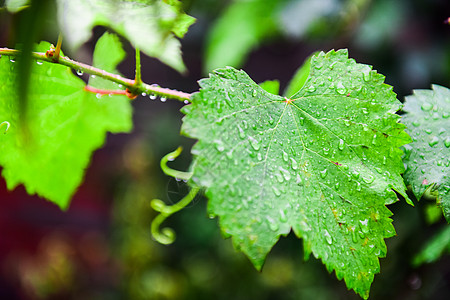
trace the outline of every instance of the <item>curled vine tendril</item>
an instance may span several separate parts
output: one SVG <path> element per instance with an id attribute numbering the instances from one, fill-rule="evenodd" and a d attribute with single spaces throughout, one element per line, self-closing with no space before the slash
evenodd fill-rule
<path id="1" fill-rule="evenodd" d="M 152 222 L 151 227 L 151 232 L 154 239 L 162 244 L 170 244 L 174 242 L 175 238 L 175 232 L 169 228 L 162 228 L 160 231 L 160 225 L 170 216 L 188 205 L 195 197 L 199 191 L 199 187 L 193 187 L 190 191 L 184 198 L 174 205 L 166 205 L 161 199 L 153 199 L 151 202 L 151 207 L 156 211 L 160 213 Z M 161 168 L 166 175 L 179 179 L 187 180 L 191 177 L 192 173 L 188 172 L 184 172 L 172 169 L 167 166 L 167 161 L 172 161 L 181 154 L 182 148 L 178 147 L 175 151 L 168 154 L 161 159 Z"/>
<path id="2" fill-rule="evenodd" d="M 5 134 L 7 133 L 10 127 L 10 123 L 7 121 L 3 121 L 5 122 L 0 123 L 0 128 L 3 127 L 4 124 L 6 127 L 4 133 Z"/>

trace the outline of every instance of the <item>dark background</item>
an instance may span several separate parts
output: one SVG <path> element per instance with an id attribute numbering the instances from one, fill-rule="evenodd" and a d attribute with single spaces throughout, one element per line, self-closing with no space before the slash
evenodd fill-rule
<path id="1" fill-rule="evenodd" d="M 177 232 L 177 240 L 170 247 L 153 242 L 150 233 L 150 224 L 156 213 L 150 208 L 150 199 L 159 198 L 169 202 L 177 202 L 187 191 L 185 184 L 166 177 L 159 168 L 160 158 L 180 145 L 189 150 L 193 141 L 179 135 L 182 115 L 179 110 L 183 105 L 175 101 L 159 102 L 140 97 L 134 101 L 134 129 L 131 134 L 109 135 L 103 148 L 94 153 L 84 181 L 73 198 L 70 208 L 64 213 L 45 199 L 27 195 L 22 186 L 8 192 L 4 180 L 0 180 L 0 299 L 360 299 L 313 257 L 307 262 L 303 261 L 302 243 L 292 235 L 281 239 L 269 255 L 262 272 L 257 272 L 243 255 L 232 248 L 230 241 L 222 238 L 216 222 L 206 216 L 206 198 L 199 196 L 186 208 L 165 222 Z M 450 87 L 450 25 L 444 23 L 450 16 L 450 2 L 446 0 L 367 1 L 364 9 L 350 14 L 341 8 L 346 4 L 359 1 L 340 1 L 341 9 L 319 19 L 304 36 L 293 38 L 281 33 L 263 41 L 251 51 L 241 67 L 257 82 L 278 78 L 283 89 L 306 58 L 314 51 L 348 48 L 350 57 L 361 63 L 369 64 L 386 76 L 386 83 L 393 85 L 400 101 L 414 89 L 429 88 L 432 83 Z M 414 209 L 401 201 L 390 206 L 398 236 L 387 240 L 388 256 L 381 260 L 381 273 L 376 276 L 371 291 L 371 299 L 450 299 L 450 258 L 446 256 L 436 263 L 413 268 L 410 261 L 429 238 L 445 224 L 444 220 L 428 225 L 424 216 L 424 202 L 419 202 Z M 143 57 L 143 81 L 191 93 L 198 90 L 197 80 L 205 76 L 204 54 L 210 29 L 231 1 L 185 1 L 185 11 L 198 19 L 182 41 L 183 56 L 189 73 L 183 76 L 153 58 Z M 15 37 L 14 25 L 17 17 L 9 14 L 3 9 L 0 13 L 0 47 L 10 46 Z M 63 48 L 71 57 L 89 63 L 95 41 L 106 29 L 96 27 L 91 41 L 75 54 Z M 129 53 L 127 60 L 120 65 L 121 72 L 131 79 L 134 75 L 133 49 L 123 41 Z M 175 168 L 187 169 L 191 159 L 186 149 L 181 158 L 172 163 Z M 46 28 L 40 38 L 56 43 L 55 29 Z"/>

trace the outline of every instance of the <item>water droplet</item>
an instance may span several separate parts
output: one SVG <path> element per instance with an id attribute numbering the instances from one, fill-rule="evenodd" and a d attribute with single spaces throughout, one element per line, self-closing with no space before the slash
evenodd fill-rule
<path id="1" fill-rule="evenodd" d="M 96 78 L 96 75 L 92 75 L 90 76 L 92 79 Z"/>
<path id="2" fill-rule="evenodd" d="M 96 96 L 97 99 L 100 99 L 102 95 L 99 93 L 97 93 Z"/>
<path id="3" fill-rule="evenodd" d="M 298 168 L 298 164 L 296 160 L 292 158 L 291 159 L 291 166 L 293 170 L 297 170 Z M 450 144 L 450 139 L 449 142 Z"/>
<path id="4" fill-rule="evenodd" d="M 273 125 L 274 123 L 274 119 L 270 116 L 269 115 L 269 120 L 268 121 L 270 125 Z"/>
<path id="5" fill-rule="evenodd" d="M 154 94 L 150 94 L 149 97 L 150 100 L 156 100 L 157 96 Z"/>
<path id="6" fill-rule="evenodd" d="M 376 142 L 377 134 L 374 134 L 372 140 L 372 144 L 375 145 L 376 145 Z"/>
<path id="7" fill-rule="evenodd" d="M 222 141 L 220 140 L 215 140 L 213 141 L 215 148 L 218 150 L 216 151 L 223 152 L 225 148 Z"/>
<path id="8" fill-rule="evenodd" d="M 277 186 L 272 185 L 272 189 L 274 193 L 276 196 L 280 196 L 281 194 L 280 190 L 276 187 Z"/>
<path id="9" fill-rule="evenodd" d="M 340 184 L 341 183 L 337 182 L 335 184 L 335 190 L 338 191 L 340 186 Z"/>
<path id="10" fill-rule="evenodd" d="M 418 127 L 420 126 L 420 122 L 416 120 L 412 122 L 413 126 Z"/>
<path id="11" fill-rule="evenodd" d="M 444 141 L 444 143 L 445 147 L 449 148 L 450 146 L 450 137 L 447 137 Z"/>
<path id="12" fill-rule="evenodd" d="M 365 68 L 367 69 L 363 70 L 363 80 L 367 82 L 368 81 L 370 81 L 371 77 L 371 72 L 370 68 Z"/>
<path id="13" fill-rule="evenodd" d="M 148 95 L 144 92 L 143 92 L 140 94 L 144 97 Z"/>
<path id="14" fill-rule="evenodd" d="M 287 153 L 284 151 L 282 151 L 282 156 L 284 161 L 287 162 L 289 158 Z"/>
<path id="15" fill-rule="evenodd" d="M 341 93 L 341 95 L 346 93 L 347 91 L 347 90 L 343 84 L 341 83 L 343 82 L 338 82 L 338 84 L 336 86 L 336 90 L 340 95 Z"/>
<path id="16" fill-rule="evenodd" d="M 303 185 L 303 181 L 300 175 L 301 174 L 297 174 L 296 179 L 296 184 L 300 186 Z"/>
<path id="17" fill-rule="evenodd" d="M 238 125 L 237 125 L 239 137 L 242 139 L 244 139 L 246 136 L 244 130 Z"/>
<path id="18" fill-rule="evenodd" d="M 324 232 L 324 236 L 327 242 L 327 243 L 331 245 L 332 243 L 332 238 L 329 232 L 325 229 Z"/>
<path id="19" fill-rule="evenodd" d="M 162 102 L 166 102 L 167 100 L 167 98 L 165 97 L 161 97 L 160 100 Z"/>
<path id="20" fill-rule="evenodd" d="M 310 85 L 307 89 L 308 92 L 314 92 L 316 89 L 314 85 Z"/>
<path id="21" fill-rule="evenodd" d="M 279 225 L 275 222 L 275 220 L 270 217 L 266 217 L 267 220 L 269 224 L 269 228 L 273 231 L 277 231 L 279 229 Z"/>
<path id="22" fill-rule="evenodd" d="M 320 174 L 320 176 L 323 180 L 327 175 L 327 169 L 325 169 L 319 172 Z"/>
<path id="23" fill-rule="evenodd" d="M 38 65 L 42 65 L 43 63 L 44 62 L 37 60 L 39 61 L 36 61 L 37 66 Z"/>
<path id="24" fill-rule="evenodd" d="M 291 178 L 290 172 L 287 170 L 281 167 L 279 167 L 279 170 L 280 172 L 283 176 L 286 181 L 289 181 Z"/>
<path id="25" fill-rule="evenodd" d="M 257 91 L 254 89 L 252 93 L 252 96 L 255 97 L 257 96 Z"/>
<path id="26" fill-rule="evenodd" d="M 339 150 L 343 150 L 344 148 L 344 141 L 341 139 L 340 138 L 338 146 Z"/>
<path id="27" fill-rule="evenodd" d="M 76 71 L 77 75 L 81 76 L 85 73 L 80 69 Z"/>
<path id="28" fill-rule="evenodd" d="M 361 189 L 361 183 L 359 182 L 357 182 L 356 189 L 357 191 L 361 191 L 362 187 Z"/>
<path id="29" fill-rule="evenodd" d="M 362 178 L 364 182 L 368 183 L 366 184 L 371 184 L 374 180 L 374 176 L 373 176 L 369 174 L 367 177 L 362 176 L 364 177 Z"/>
<path id="30" fill-rule="evenodd" d="M 262 160 L 262 156 L 260 152 L 258 152 L 257 157 L 257 158 L 260 162 Z"/>
<path id="31" fill-rule="evenodd" d="M 425 111 L 430 111 L 433 107 L 434 106 L 430 103 L 426 102 L 424 102 L 421 107 L 422 110 Z"/>
<path id="32" fill-rule="evenodd" d="M 300 124 L 302 127 L 304 124 L 304 118 L 302 117 L 299 118 Z"/>
<path id="33" fill-rule="evenodd" d="M 368 226 L 369 220 L 367 219 L 363 220 L 359 220 L 360 226 L 361 229 L 363 233 L 367 234 L 369 231 L 369 224 Z"/>
<path id="34" fill-rule="evenodd" d="M 252 148 L 257 151 L 260 149 L 260 142 L 259 142 L 254 138 L 250 136 L 248 137 L 249 139 L 249 141 Z"/>
<path id="35" fill-rule="evenodd" d="M 10 62 L 13 63 L 16 61 L 12 58 L 10 58 Z"/>
<path id="36" fill-rule="evenodd" d="M 185 104 L 189 104 L 190 103 L 189 100 L 184 100 L 183 103 Z"/>
<path id="37" fill-rule="evenodd" d="M 445 120 L 446 119 L 450 117 L 450 113 L 446 112 L 443 112 L 442 116 Z"/>
<path id="38" fill-rule="evenodd" d="M 275 174 L 275 175 L 277 182 L 281 183 L 285 181 L 284 180 L 282 174 L 278 173 Z"/>
<path id="39" fill-rule="evenodd" d="M 326 147 L 323 148 L 324 155 L 328 155 L 329 153 L 329 151 L 330 149 Z"/>
<path id="40" fill-rule="evenodd" d="M 387 159 L 384 155 L 383 157 L 383 163 L 382 161 L 383 165 L 386 165 Z"/>
<path id="41" fill-rule="evenodd" d="M 428 144 L 432 147 L 433 147 L 438 144 L 439 140 L 440 139 L 435 136 L 433 136 L 431 140 L 431 141 L 428 142 Z"/>

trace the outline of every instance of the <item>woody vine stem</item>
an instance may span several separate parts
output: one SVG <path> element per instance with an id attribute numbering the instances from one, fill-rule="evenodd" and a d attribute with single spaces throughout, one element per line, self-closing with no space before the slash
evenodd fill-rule
<path id="1" fill-rule="evenodd" d="M 140 67 L 140 54 L 139 49 L 136 49 L 136 80 L 129 79 L 83 63 L 75 61 L 65 56 L 59 55 L 60 43 L 58 43 L 58 48 L 52 48 L 46 52 L 31 52 L 31 57 L 39 61 L 43 61 L 63 65 L 69 67 L 77 71 L 92 75 L 98 76 L 107 80 L 120 84 L 126 88 L 128 92 L 127 94 L 131 99 L 130 95 L 136 96 L 143 93 L 150 95 L 159 96 L 163 98 L 168 98 L 186 102 L 190 100 L 191 94 L 179 91 L 148 84 L 142 82 Z M 19 50 L 4 48 L 0 48 L 0 56 L 20 57 L 21 53 Z M 107 93 L 118 93 L 125 94 L 125 92 L 99 90 L 89 87 L 85 89 L 92 92 Z"/>

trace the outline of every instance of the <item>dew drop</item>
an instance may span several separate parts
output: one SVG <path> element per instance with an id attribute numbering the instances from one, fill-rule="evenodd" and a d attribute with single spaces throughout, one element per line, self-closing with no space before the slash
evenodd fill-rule
<path id="1" fill-rule="evenodd" d="M 281 167 L 279 167 L 279 170 L 282 175 L 286 181 L 289 181 L 291 178 L 290 172 L 287 170 Z"/>
<path id="2" fill-rule="evenodd" d="M 340 187 L 340 183 L 338 182 L 336 182 L 335 185 L 335 190 L 338 191 Z"/>
<path id="3" fill-rule="evenodd" d="M 167 100 L 167 98 L 165 97 L 161 97 L 160 100 L 162 102 L 166 102 Z"/>
<path id="4" fill-rule="evenodd" d="M 190 103 L 189 100 L 184 100 L 183 103 L 185 104 L 189 104 Z"/>
<path id="5" fill-rule="evenodd" d="M 275 186 L 272 186 L 272 189 L 274 193 L 277 197 L 281 195 L 281 193 L 279 189 Z"/>
<path id="6" fill-rule="evenodd" d="M 148 95 L 144 92 L 140 94 L 144 97 Z"/>
<path id="7" fill-rule="evenodd" d="M 430 111 L 433 107 L 434 106 L 430 103 L 426 102 L 424 102 L 421 107 L 422 110 L 425 111 Z"/>
<path id="8" fill-rule="evenodd" d="M 10 60 L 11 63 L 14 63 L 15 61 L 12 57 Z"/>
<path id="9" fill-rule="evenodd" d="M 362 187 L 361 188 L 361 183 L 359 182 L 357 182 L 356 189 L 357 191 L 361 191 Z"/>
<path id="10" fill-rule="evenodd" d="M 369 225 L 368 227 L 369 220 L 367 219 L 363 220 L 359 220 L 360 226 L 361 229 L 363 233 L 367 234 L 369 231 Z"/>
<path id="11" fill-rule="evenodd" d="M 364 70 L 363 73 L 363 78 L 365 82 L 370 81 L 371 77 L 371 70 L 368 68 Z"/>
<path id="12" fill-rule="evenodd" d="M 214 140 L 214 146 L 218 152 L 223 152 L 225 148 L 222 141 L 220 140 Z"/>
<path id="13" fill-rule="evenodd" d="M 100 99 L 102 95 L 99 93 L 97 93 L 96 96 L 97 99 Z"/>
<path id="14" fill-rule="evenodd" d="M 373 176 L 369 174 L 367 177 L 364 177 L 362 178 L 364 182 L 367 182 L 365 183 L 370 184 L 374 182 L 374 176 Z"/>
<path id="15" fill-rule="evenodd" d="M 444 141 L 444 143 L 445 147 L 449 148 L 450 146 L 450 137 L 447 137 Z"/>
<path id="16" fill-rule="evenodd" d="M 267 220 L 269 224 L 269 228 L 273 231 L 277 231 L 279 229 L 279 225 L 270 217 L 266 217 Z"/>
<path id="17" fill-rule="evenodd" d="M 92 75 L 90 76 L 92 79 L 96 78 L 96 75 Z"/>
<path id="18" fill-rule="evenodd" d="M 347 91 L 347 90 L 342 83 L 343 82 L 339 82 L 336 86 L 336 90 L 340 95 L 341 93 L 341 95 L 346 93 Z"/>
<path id="19" fill-rule="evenodd" d="M 249 141 L 252 148 L 257 151 L 260 149 L 260 142 L 259 142 L 254 138 L 250 136 L 248 137 L 249 139 Z"/>
<path id="20" fill-rule="evenodd" d="M 327 169 L 325 169 L 319 172 L 320 173 L 320 177 L 323 179 L 326 178 L 327 174 Z"/>
<path id="21" fill-rule="evenodd" d="M 246 136 L 244 130 L 238 125 L 237 125 L 239 137 L 242 139 L 244 139 Z"/>
<path id="22" fill-rule="evenodd" d="M 302 127 L 304 124 L 304 118 L 302 117 L 299 118 L 300 124 Z"/>
<path id="23" fill-rule="evenodd" d="M 252 93 L 252 96 L 255 97 L 257 96 L 257 91 L 254 89 Z"/>
<path id="24" fill-rule="evenodd" d="M 36 61 L 37 66 L 38 65 L 42 65 L 44 63 L 41 61 Z"/>
<path id="25" fill-rule="evenodd" d="M 273 125 L 274 123 L 274 119 L 270 116 L 269 115 L 269 120 L 268 121 L 270 125 Z"/>
<path id="26" fill-rule="evenodd" d="M 328 155 L 329 153 L 329 151 L 330 149 L 326 147 L 323 148 L 324 155 Z"/>
<path id="27" fill-rule="evenodd" d="M 287 162 L 289 158 L 287 153 L 284 151 L 282 151 L 282 156 L 284 161 Z"/>
<path id="28" fill-rule="evenodd" d="M 339 150 L 343 150 L 344 148 L 344 141 L 341 139 L 340 138 L 338 146 Z"/>
<path id="29" fill-rule="evenodd" d="M 307 89 L 308 92 L 313 92 L 317 89 L 313 86 L 315 85 L 310 85 Z"/>
<path id="30" fill-rule="evenodd" d="M 325 239 L 330 246 L 332 243 L 332 238 L 329 232 L 325 229 L 324 231 L 324 235 Z"/>
<path id="31" fill-rule="evenodd" d="M 156 100 L 157 96 L 154 94 L 150 94 L 149 97 L 150 100 Z"/>
<path id="32" fill-rule="evenodd" d="M 298 164 L 296 160 L 292 158 L 291 159 L 291 166 L 293 170 L 297 170 L 298 168 Z M 450 144 L 450 139 L 449 142 Z"/>
<path id="33" fill-rule="evenodd" d="M 431 146 L 429 147 L 433 147 L 438 144 L 439 140 L 440 139 L 435 136 L 433 136 L 431 140 L 432 141 L 430 141 L 427 143 Z"/>
<path id="34" fill-rule="evenodd" d="M 297 173 L 296 180 L 296 184 L 300 186 L 303 185 L 303 181 L 300 175 L 298 174 Z"/>

